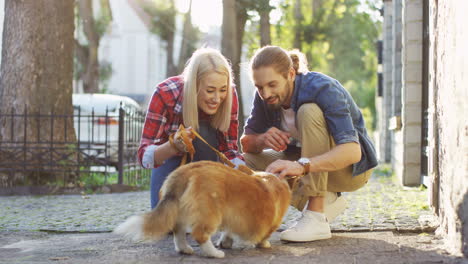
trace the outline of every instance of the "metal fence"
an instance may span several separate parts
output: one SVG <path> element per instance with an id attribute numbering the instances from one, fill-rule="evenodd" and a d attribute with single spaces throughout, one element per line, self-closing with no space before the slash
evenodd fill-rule
<path id="1" fill-rule="evenodd" d="M 105 113 L 85 112 L 80 108 L 75 108 L 73 115 L 66 115 L 54 113 L 29 113 L 25 111 L 19 113 L 13 109 L 8 113 L 0 113 L 0 187 L 26 186 L 37 185 L 62 186 L 70 186 L 99 185 L 115 183 L 133 185 L 148 185 L 150 171 L 142 169 L 137 161 L 137 151 L 145 116 L 143 112 L 134 112 L 127 110 L 120 106 L 118 110 L 113 112 L 106 109 Z"/>

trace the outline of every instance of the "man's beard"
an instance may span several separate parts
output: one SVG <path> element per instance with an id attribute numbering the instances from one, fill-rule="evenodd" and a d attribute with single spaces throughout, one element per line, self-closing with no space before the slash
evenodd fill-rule
<path id="1" fill-rule="evenodd" d="M 268 103 L 266 104 L 268 109 L 271 110 L 277 110 L 281 108 L 281 103 L 282 105 L 281 98 L 280 100 L 279 96 L 277 96 L 278 100 L 278 102 L 274 104 L 268 104 Z"/>
<path id="2" fill-rule="evenodd" d="M 267 108 L 270 110 L 277 110 L 281 108 L 287 99 L 286 98 L 282 98 L 278 95 L 274 96 L 274 97 L 278 98 L 278 102 L 275 104 L 268 104 L 267 102 Z M 285 87 L 287 91 L 291 91 L 289 84 L 286 84 L 286 87 Z M 271 97 L 266 100 L 268 101 Z"/>

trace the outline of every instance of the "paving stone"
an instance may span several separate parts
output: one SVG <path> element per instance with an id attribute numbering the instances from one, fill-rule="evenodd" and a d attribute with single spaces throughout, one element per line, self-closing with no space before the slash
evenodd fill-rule
<path id="1" fill-rule="evenodd" d="M 76 195 L 28 196 L 16 196 L 0 197 L 0 230 L 22 231 L 31 230 L 42 230 L 72 232 L 102 232 L 111 231 L 117 225 L 131 215 L 140 214 L 149 210 L 149 192 L 145 191 L 135 192 L 106 194 Z M 427 205 L 427 191 L 416 188 L 402 188 L 394 183 L 387 177 L 374 175 L 366 186 L 353 193 L 342 193 L 349 203 L 349 207 L 331 223 L 332 231 L 361 231 L 366 230 L 421 231 L 422 227 L 418 220 L 420 215 L 431 215 Z M 299 217 L 302 213 L 294 208 L 290 207 L 283 221 L 286 226 Z M 420 220 L 424 222 L 430 223 L 430 220 Z M 433 229 L 435 224 L 427 225 Z"/>

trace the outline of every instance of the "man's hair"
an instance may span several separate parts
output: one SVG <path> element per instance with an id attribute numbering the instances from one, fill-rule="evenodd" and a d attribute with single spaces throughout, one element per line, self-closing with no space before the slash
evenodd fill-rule
<path id="1" fill-rule="evenodd" d="M 276 46 L 264 46 L 264 47 L 256 51 L 254 55 L 251 60 L 250 65 L 251 71 L 258 69 L 262 67 L 273 67 L 274 70 L 282 75 L 286 78 L 289 71 L 291 67 L 295 69 L 296 74 L 308 72 L 307 65 L 307 60 L 305 55 L 296 49 L 289 51 L 287 51 L 280 47 Z"/>
<path id="2" fill-rule="evenodd" d="M 221 131 L 225 132 L 229 129 L 231 117 L 232 99 L 233 93 L 231 84 L 233 81 L 231 68 L 226 58 L 217 50 L 210 48 L 202 48 L 197 50 L 196 50 L 188 61 L 183 72 L 184 81 L 183 98 L 182 106 L 184 125 L 188 127 L 190 126 L 198 131 L 199 126 L 197 98 L 198 98 L 200 80 L 208 74 L 214 72 L 227 76 L 227 96 L 221 104 L 218 110 L 213 117 L 211 123 L 212 127 Z"/>

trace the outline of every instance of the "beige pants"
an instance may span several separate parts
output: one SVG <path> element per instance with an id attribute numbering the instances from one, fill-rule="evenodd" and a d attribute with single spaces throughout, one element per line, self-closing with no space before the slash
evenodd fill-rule
<path id="1" fill-rule="evenodd" d="M 293 195 L 291 204 L 298 209 L 302 210 L 310 196 L 324 196 L 327 191 L 334 192 L 351 192 L 363 187 L 371 176 L 372 170 L 369 170 L 357 176 L 352 177 L 352 166 L 347 167 L 336 171 L 313 173 L 309 173 L 300 179 L 293 187 Z M 310 158 L 327 152 L 335 146 L 335 143 L 327 128 L 323 113 L 319 107 L 315 104 L 309 103 L 301 106 L 298 111 L 297 116 L 297 124 L 299 135 L 299 139 L 302 145 L 301 152 L 301 156 Z M 289 160 L 296 160 L 300 158 L 299 154 L 291 153 L 279 152 L 269 149 L 258 154 L 248 153 L 243 154 L 248 166 L 254 169 L 263 171 L 269 164 L 278 159 Z"/>

